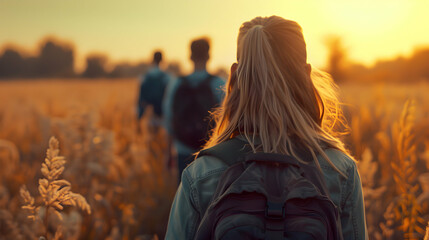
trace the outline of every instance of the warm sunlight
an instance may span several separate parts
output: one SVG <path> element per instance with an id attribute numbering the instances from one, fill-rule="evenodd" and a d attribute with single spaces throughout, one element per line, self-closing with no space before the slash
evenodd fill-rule
<path id="1" fill-rule="evenodd" d="M 265 2 L 257 0 L 220 1 L 178 1 L 174 0 L 154 1 L 129 1 L 125 4 L 119 4 L 116 0 L 72 1 L 64 1 L 48 0 L 40 2 L 21 0 L 21 1 L 0 1 L 0 50 L 4 44 L 13 44 L 34 53 L 38 43 L 45 37 L 52 35 L 76 44 L 77 69 L 82 70 L 87 55 L 94 52 L 106 54 L 111 62 L 148 60 L 152 49 L 165 49 L 166 59 L 183 62 L 185 69 L 190 70 L 189 53 L 187 49 L 190 39 L 204 35 L 212 38 L 212 56 L 210 68 L 227 67 L 235 58 L 235 50 L 236 32 L 242 22 L 255 16 L 277 15 L 297 21 L 303 28 L 309 51 L 309 61 L 319 67 L 326 66 L 327 53 L 324 39 L 330 35 L 340 35 L 349 51 L 349 59 L 369 65 L 379 59 L 411 54 L 415 47 L 426 44 L 429 37 L 429 31 L 422 31 L 422 27 L 429 23 L 427 12 L 429 2 L 422 0 L 407 1 L 403 0 L 388 1 L 384 0 L 322 1 L 311 0 L 295 1 L 276 0 Z"/>
<path id="2" fill-rule="evenodd" d="M 0 239 L 76 240 L 81 239 L 131 240 L 188 239 L 307 239 L 404 240 L 429 239 L 429 0 L 88 0 L 0 0 Z"/>
<path id="3" fill-rule="evenodd" d="M 340 1 L 328 1 L 324 2 L 326 11 L 327 11 L 330 17 L 330 22 L 334 28 L 347 29 L 350 31 L 362 33 L 370 36 L 376 34 L 383 34 L 386 32 L 396 29 L 398 24 L 404 21 L 404 19 L 408 17 L 410 13 L 410 6 L 413 2 L 400 0 L 396 1 L 387 1 L 383 0 L 375 1 L 371 0 L 351 1 Z"/>

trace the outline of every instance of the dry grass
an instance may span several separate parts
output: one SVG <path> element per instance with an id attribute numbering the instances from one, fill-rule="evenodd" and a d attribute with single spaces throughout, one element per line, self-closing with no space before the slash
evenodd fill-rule
<path id="1" fill-rule="evenodd" d="M 49 147 L 46 155 L 45 161 L 42 165 L 41 171 L 44 178 L 39 179 L 39 183 L 38 187 L 39 193 L 42 199 L 42 204 L 38 206 L 35 205 L 35 200 L 25 186 L 20 187 L 20 194 L 24 202 L 22 208 L 27 210 L 31 213 L 27 217 L 36 222 L 36 218 L 40 218 L 41 209 L 44 209 L 43 223 L 45 230 L 44 237 L 50 240 L 49 229 L 50 214 L 54 214 L 59 221 L 64 220 L 60 212 L 60 211 L 64 210 L 64 206 L 74 206 L 79 208 L 89 214 L 91 213 L 91 209 L 85 198 L 82 195 L 71 192 L 71 184 L 68 180 L 58 179 L 65 169 L 65 159 L 63 156 L 59 156 L 59 141 L 53 137 L 49 140 Z M 55 234 L 53 238 L 56 239 L 63 235 L 61 225 L 59 225 L 58 229 L 54 230 Z"/>
<path id="2" fill-rule="evenodd" d="M 400 120 L 393 125 L 392 133 L 393 133 L 396 148 L 395 151 L 397 157 L 396 160 L 391 162 L 391 166 L 393 170 L 393 177 L 397 188 L 398 196 L 393 203 L 393 207 L 394 219 L 401 222 L 398 229 L 405 233 L 403 239 L 419 239 L 425 232 L 421 225 L 427 222 L 420 216 L 421 212 L 421 208 L 417 203 L 417 194 L 419 187 L 416 180 L 419 173 L 416 169 L 417 165 L 416 144 L 414 140 L 415 134 L 414 124 L 415 120 L 416 108 L 414 101 L 407 101 L 401 115 Z"/>
<path id="3" fill-rule="evenodd" d="M 428 107 L 429 99 L 422 89 L 429 89 L 426 84 L 408 86 L 374 86 L 369 88 L 361 86 L 347 86 L 343 88 L 344 95 L 352 105 L 349 109 L 348 116 L 352 132 L 345 139 L 354 156 L 359 160 L 359 170 L 361 175 L 365 198 L 367 222 L 370 239 L 422 239 L 424 232 L 424 222 L 428 220 L 428 210 L 423 211 L 416 201 L 422 190 L 417 181 L 417 177 L 428 171 L 424 158 L 429 137 L 428 120 Z M 416 99 L 416 101 L 407 101 L 407 99 Z"/>
<path id="4" fill-rule="evenodd" d="M 36 81 L 0 82 L 0 190 L 0 239 L 33 239 L 44 234 L 46 225 L 50 238 L 67 239 L 151 239 L 154 235 L 162 239 L 165 231 L 169 208 L 177 186 L 175 172 L 165 166 L 167 148 L 166 134 L 163 130 L 155 131 L 149 125 L 150 113 L 139 123 L 135 120 L 135 102 L 137 82 L 131 79 L 90 81 L 42 80 Z M 429 171 L 429 97 L 427 84 L 407 86 L 372 86 L 350 85 L 342 86 L 344 102 L 351 103 L 344 110 L 351 127 L 351 134 L 343 138 L 357 160 L 363 185 L 368 228 L 371 239 L 395 239 L 423 237 L 417 222 L 429 220 L 429 212 L 415 203 L 422 191 L 417 181 L 419 175 Z M 61 191 L 69 190 L 70 185 L 91 207 L 91 214 L 84 213 L 68 203 Z M 54 142 L 47 144 L 51 136 L 56 136 L 61 144 L 61 152 L 67 162 L 57 154 L 58 147 Z M 38 169 L 46 148 L 50 149 L 41 173 Z M 416 99 L 415 104 L 402 108 L 407 99 Z M 58 180 L 63 167 L 67 170 L 63 174 L 65 180 Z M 141 134 L 136 133 L 137 124 L 141 124 Z M 27 185 L 28 191 L 19 191 L 22 185 Z M 41 219 L 47 216 L 49 220 L 47 224 Z M 28 213 L 34 217 L 35 221 L 27 218 Z M 51 214 L 45 215 L 47 205 Z M 40 195 L 30 194 L 39 191 Z M 27 209 L 21 209 L 22 203 Z"/>

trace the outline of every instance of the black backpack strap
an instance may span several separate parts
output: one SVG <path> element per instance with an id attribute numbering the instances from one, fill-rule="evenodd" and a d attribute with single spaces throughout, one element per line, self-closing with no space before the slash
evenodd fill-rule
<path id="1" fill-rule="evenodd" d="M 197 158 L 205 155 L 217 157 L 229 166 L 231 166 L 241 161 L 258 161 L 269 160 L 287 164 L 298 165 L 302 170 L 308 179 L 319 188 L 322 194 L 328 196 L 329 192 L 324 178 L 321 169 L 317 167 L 315 163 L 311 161 L 306 164 L 302 163 L 290 156 L 278 154 L 260 153 L 249 154 L 253 153 L 251 148 L 247 141 L 241 140 L 236 137 L 218 144 L 208 149 L 202 150 L 197 156 Z M 312 159 L 311 153 L 300 144 L 296 144 L 295 150 L 300 158 L 304 160 Z M 330 147 L 322 147 L 326 149 Z"/>
<path id="2" fill-rule="evenodd" d="M 211 101 L 207 102 L 210 106 L 210 108 L 213 108 L 217 103 L 217 101 L 215 99 L 215 95 L 213 91 L 211 86 L 211 82 L 214 77 L 214 75 L 208 74 L 209 75 L 196 86 L 195 87 L 199 93 L 201 91 L 201 87 L 203 89 L 209 89 L 209 94 L 207 91 L 207 95 L 204 96 L 204 99 L 210 98 L 210 100 Z"/>
<path id="3" fill-rule="evenodd" d="M 245 161 L 248 162 L 261 162 L 263 163 L 268 161 L 269 159 L 269 163 L 273 163 L 284 164 L 293 165 L 299 167 L 301 167 L 301 165 L 296 158 L 293 157 L 288 155 L 273 153 L 267 153 L 259 152 L 257 153 L 247 154 L 245 157 Z"/>
<path id="4" fill-rule="evenodd" d="M 182 81 L 179 83 L 179 87 L 183 85 L 189 85 L 189 81 L 187 77 L 186 76 L 182 76 L 178 78 Z"/>
<path id="5" fill-rule="evenodd" d="M 211 109 L 217 106 L 218 105 L 218 101 L 216 100 L 215 93 L 212 88 L 211 85 L 212 79 L 216 76 L 209 74 L 201 81 L 195 88 L 198 93 L 202 94 L 203 98 L 201 100 L 205 99 L 204 100 L 205 104 Z M 205 93 L 200 93 L 203 92 Z"/>
<path id="6" fill-rule="evenodd" d="M 218 144 L 208 149 L 203 150 L 198 153 L 197 158 L 203 156 L 207 155 L 209 156 L 213 156 L 221 160 L 229 166 L 231 166 L 236 163 L 245 160 L 244 156 L 252 152 L 250 145 L 245 141 L 239 139 L 236 137 Z"/>
<path id="7" fill-rule="evenodd" d="M 179 76 L 177 80 L 175 81 L 179 81 L 178 86 L 174 94 L 173 99 L 173 111 L 174 109 L 174 104 L 178 102 L 179 102 L 177 98 L 178 98 L 182 97 L 177 94 L 179 89 L 185 87 L 189 87 L 190 84 L 189 81 L 186 76 Z"/>
<path id="8" fill-rule="evenodd" d="M 208 75 L 203 81 L 201 81 L 197 86 L 204 84 L 210 84 L 211 80 L 216 76 L 209 74 Z M 186 76 L 182 76 L 178 78 L 181 79 L 182 83 L 181 81 L 180 85 L 184 84 L 188 84 L 189 86 L 190 82 L 189 84 L 189 80 Z"/>
<path id="9" fill-rule="evenodd" d="M 203 81 L 203 83 L 210 83 L 213 78 L 214 78 L 214 75 L 208 74 L 208 75 Z"/>

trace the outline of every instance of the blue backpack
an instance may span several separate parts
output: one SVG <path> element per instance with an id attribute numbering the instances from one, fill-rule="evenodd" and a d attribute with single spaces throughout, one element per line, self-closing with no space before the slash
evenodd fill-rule
<path id="1" fill-rule="evenodd" d="M 329 197 L 327 189 L 320 169 L 311 161 L 305 164 L 300 162 L 292 156 L 270 153 L 252 153 L 251 148 L 246 142 L 234 138 L 200 152 L 199 156 L 207 155 L 216 157 L 225 162 L 229 167 L 221 176 L 215 192 L 198 228 L 195 238 L 199 240 L 216 239 L 231 239 L 235 240 L 242 239 L 292 239 L 315 240 L 342 240 L 341 224 L 338 210 Z M 301 159 L 308 160 L 312 159 L 310 154 L 302 149 L 297 149 Z"/>

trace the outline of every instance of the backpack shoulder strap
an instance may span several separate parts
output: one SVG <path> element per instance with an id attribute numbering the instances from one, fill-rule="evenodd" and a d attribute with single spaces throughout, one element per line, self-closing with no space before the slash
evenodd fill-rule
<path id="1" fill-rule="evenodd" d="M 176 81 L 178 81 L 176 86 L 177 86 L 173 96 L 174 102 L 173 100 L 173 104 L 178 102 L 180 101 L 176 101 L 176 98 L 181 97 L 183 97 L 178 95 L 178 92 L 184 88 L 186 89 L 189 88 L 189 81 L 186 76 L 179 76 Z"/>
<path id="2" fill-rule="evenodd" d="M 179 78 L 178 76 L 178 80 L 181 82 L 179 82 L 179 86 L 185 85 L 189 85 L 189 81 L 187 77 L 185 76 L 180 76 Z"/>
<path id="3" fill-rule="evenodd" d="M 208 73 L 208 75 L 204 80 L 204 82 L 208 82 L 207 83 L 211 82 L 211 81 L 215 76 Z"/>
<path id="4" fill-rule="evenodd" d="M 198 83 L 198 87 L 200 85 L 206 84 L 210 84 L 211 81 L 215 76 L 208 73 L 207 77 L 205 78 L 204 79 L 199 85 Z M 189 78 L 188 80 L 187 76 L 182 76 L 178 77 L 179 81 L 180 79 L 181 81 L 180 85 L 184 84 L 188 84 L 189 86 Z"/>
<path id="5" fill-rule="evenodd" d="M 195 86 L 195 88 L 207 88 L 207 87 L 211 89 L 211 86 L 210 85 L 214 76 L 210 74 L 208 74 L 204 79 Z"/>
<path id="6" fill-rule="evenodd" d="M 213 156 L 218 158 L 229 166 L 231 166 L 241 161 L 245 161 L 249 153 L 252 153 L 252 149 L 248 143 L 235 137 L 224 142 L 218 144 L 208 149 L 202 150 L 197 156 L 197 158 L 203 156 Z M 296 160 L 297 165 L 302 168 L 307 178 L 317 186 L 323 195 L 329 196 L 328 194 L 329 192 L 325 180 L 323 176 L 320 168 L 316 166 L 316 164 L 312 162 L 305 164 L 300 162 Z M 294 148 L 302 159 L 312 159 L 312 155 L 304 148 L 298 145 Z M 272 155 L 264 153 L 258 153 L 265 158 L 268 156 L 273 157 Z M 254 154 L 250 156 L 256 156 Z M 327 147 L 322 149 L 329 148 Z"/>
<path id="7" fill-rule="evenodd" d="M 213 156 L 218 158 L 229 166 L 230 166 L 240 161 L 244 161 L 245 155 L 252 152 L 250 145 L 246 142 L 239 139 L 236 137 L 223 142 L 218 144 L 208 149 L 202 150 L 197 156 L 197 158 L 203 156 Z"/>

